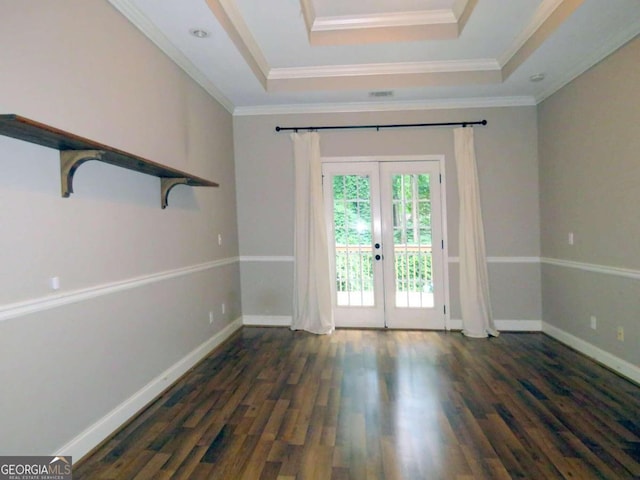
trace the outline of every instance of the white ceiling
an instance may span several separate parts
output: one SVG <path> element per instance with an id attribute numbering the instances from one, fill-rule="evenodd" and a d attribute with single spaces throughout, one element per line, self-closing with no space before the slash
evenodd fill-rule
<path id="1" fill-rule="evenodd" d="M 318 111 L 358 111 L 412 108 L 505 105 L 534 105 L 640 33 L 640 0 L 108 0 L 218 100 L 234 114 Z M 199 39 L 189 33 L 194 29 L 206 30 L 210 36 Z M 543 81 L 531 82 L 531 75 L 544 74 Z M 392 96 L 371 96 L 371 92 L 392 92 Z"/>

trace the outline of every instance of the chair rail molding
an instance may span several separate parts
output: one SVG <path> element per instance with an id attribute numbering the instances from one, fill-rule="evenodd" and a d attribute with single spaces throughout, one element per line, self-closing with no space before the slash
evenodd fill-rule
<path id="1" fill-rule="evenodd" d="M 640 280 L 640 270 L 631 269 L 594 264 L 574 261 L 543 257 L 540 262 L 543 264 L 575 269 L 609 275 L 616 276 L 638 280 Z"/>
<path id="2" fill-rule="evenodd" d="M 54 295 L 48 295 L 10 304 L 0 305 L 0 322 L 22 316 L 98 297 L 136 288 L 154 283 L 192 274 L 203 271 L 233 264 L 240 260 L 237 256 L 223 259 L 152 274 L 75 290 Z"/>

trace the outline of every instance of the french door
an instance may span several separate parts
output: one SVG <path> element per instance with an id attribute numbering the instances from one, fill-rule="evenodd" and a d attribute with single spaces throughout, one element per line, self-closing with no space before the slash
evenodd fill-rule
<path id="1" fill-rule="evenodd" d="M 390 162 L 340 162 L 323 164 L 325 208 L 332 262 L 334 318 L 338 327 L 426 329 L 443 329 L 445 325 L 444 304 L 444 274 L 441 194 L 440 189 L 440 165 L 438 161 Z"/>

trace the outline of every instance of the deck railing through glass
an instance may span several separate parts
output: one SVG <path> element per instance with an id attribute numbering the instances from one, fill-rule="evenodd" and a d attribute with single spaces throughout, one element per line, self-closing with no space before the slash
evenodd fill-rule
<path id="1" fill-rule="evenodd" d="M 431 246 L 398 244 L 394 247 L 395 287 L 396 307 L 415 308 L 428 308 L 433 307 L 433 290 L 432 251 Z M 335 245 L 336 284 L 337 302 L 338 306 L 375 306 L 374 293 L 373 251 L 371 245 Z"/>

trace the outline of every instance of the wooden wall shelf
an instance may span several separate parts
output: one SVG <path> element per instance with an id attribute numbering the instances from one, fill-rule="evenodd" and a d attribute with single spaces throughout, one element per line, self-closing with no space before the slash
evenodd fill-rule
<path id="1" fill-rule="evenodd" d="M 78 167 L 86 161 L 95 160 L 161 178 L 161 205 L 164 210 L 168 204 L 168 195 L 172 188 L 178 185 L 218 187 L 217 183 L 154 162 L 143 158 L 96 142 L 14 114 L 2 114 L 0 118 L 0 134 L 47 147 L 60 150 L 61 186 L 62 197 L 69 197 L 73 190 L 73 176 Z"/>

